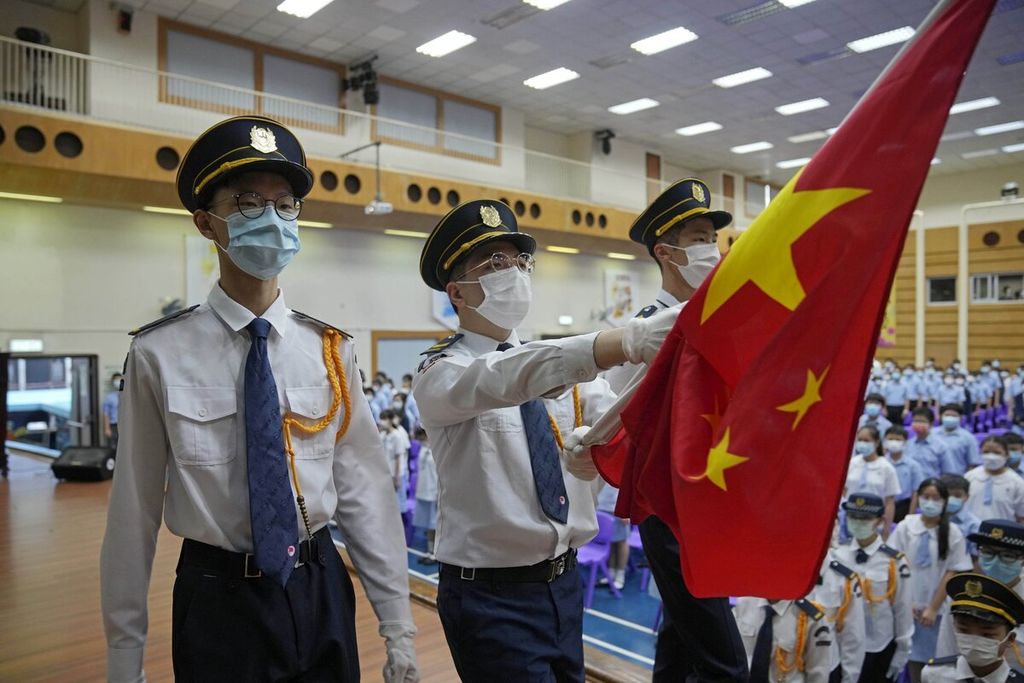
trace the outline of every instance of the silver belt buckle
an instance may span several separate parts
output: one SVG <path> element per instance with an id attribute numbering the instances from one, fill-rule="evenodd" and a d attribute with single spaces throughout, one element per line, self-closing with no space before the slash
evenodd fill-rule
<path id="1" fill-rule="evenodd" d="M 475 568 L 461 568 L 460 573 L 460 578 L 463 580 L 471 581 L 475 580 Z"/>
<path id="2" fill-rule="evenodd" d="M 254 554 L 245 554 L 244 569 L 244 578 L 258 578 L 262 577 L 262 571 L 249 563 L 254 560 Z"/>
<path id="3" fill-rule="evenodd" d="M 566 565 L 566 558 L 564 554 L 551 563 L 551 573 L 548 580 L 549 583 L 564 573 Z"/>

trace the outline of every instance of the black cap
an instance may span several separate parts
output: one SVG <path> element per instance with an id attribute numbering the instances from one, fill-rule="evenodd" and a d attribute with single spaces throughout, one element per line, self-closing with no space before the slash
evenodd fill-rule
<path id="1" fill-rule="evenodd" d="M 296 197 L 304 198 L 313 186 L 313 174 L 307 166 L 303 148 L 293 133 L 278 122 L 262 116 L 239 116 L 219 122 L 200 135 L 188 149 L 179 167 L 177 178 L 178 196 L 187 210 L 194 211 L 208 202 L 220 179 L 229 173 L 240 173 L 261 171 L 279 174 L 289 182 Z"/>
<path id="2" fill-rule="evenodd" d="M 882 515 L 884 510 L 884 502 L 879 496 L 868 493 L 852 493 L 842 505 L 843 509 L 847 511 L 847 513 L 869 515 L 873 517 L 877 517 Z"/>
<path id="3" fill-rule="evenodd" d="M 711 220 L 716 230 L 726 227 L 732 220 L 732 215 L 728 212 L 710 210 L 711 193 L 704 181 L 694 178 L 686 178 L 675 183 L 664 190 L 638 217 L 631 226 L 629 234 L 630 240 L 645 245 L 651 253 L 657 239 L 670 229 L 694 218 L 705 217 Z"/>
<path id="4" fill-rule="evenodd" d="M 536 248 L 536 242 L 532 236 L 519 232 L 515 215 L 510 207 L 498 200 L 473 200 L 457 206 L 441 219 L 429 236 L 421 254 L 420 269 L 422 279 L 432 289 L 443 291 L 450 278 L 452 270 L 456 263 L 482 244 L 496 240 L 510 241 L 522 252 L 533 254 Z"/>
<path id="5" fill-rule="evenodd" d="M 950 610 L 953 615 L 961 614 L 986 621 L 1003 622 L 1014 628 L 1024 621 L 1024 600 L 1012 589 L 995 579 L 980 573 L 967 572 L 955 575 L 949 579 L 946 588 L 947 595 L 951 598 Z"/>
<path id="6" fill-rule="evenodd" d="M 999 519 L 992 519 L 981 522 L 977 531 L 968 535 L 968 540 L 979 545 L 1003 547 L 1024 552 L 1024 526 L 1014 521 Z"/>

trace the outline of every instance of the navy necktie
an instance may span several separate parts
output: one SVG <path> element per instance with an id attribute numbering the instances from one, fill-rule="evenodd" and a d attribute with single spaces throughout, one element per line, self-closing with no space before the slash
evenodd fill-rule
<path id="1" fill-rule="evenodd" d="M 764 606 L 765 616 L 757 635 L 754 651 L 751 661 L 750 678 L 750 683 L 769 683 L 769 678 L 773 640 L 773 622 L 774 610 L 770 604 Z"/>
<path id="2" fill-rule="evenodd" d="M 855 556 L 856 563 L 861 564 L 868 562 L 869 556 L 866 551 L 859 547 L 856 552 L 856 558 Z"/>
<path id="3" fill-rule="evenodd" d="M 284 450 L 281 415 L 276 385 L 270 365 L 267 347 L 267 338 L 271 325 L 266 319 L 256 318 L 247 325 L 252 342 L 246 361 L 244 383 L 248 481 L 251 527 L 256 565 L 265 574 L 285 585 L 294 567 L 297 551 L 298 527 Z"/>
<path id="4" fill-rule="evenodd" d="M 538 498 L 542 509 L 549 518 L 564 524 L 567 522 L 569 503 L 560 464 L 558 450 L 547 411 L 542 401 L 537 398 L 520 405 L 520 411 L 529 449 L 531 466 Z M 496 348 L 500 351 L 505 351 L 513 347 L 509 344 L 503 343 Z"/>

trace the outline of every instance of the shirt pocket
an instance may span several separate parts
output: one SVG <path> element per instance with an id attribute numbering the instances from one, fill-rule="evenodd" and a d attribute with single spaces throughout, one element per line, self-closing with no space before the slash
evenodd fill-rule
<path id="1" fill-rule="evenodd" d="M 313 426 L 322 421 L 330 410 L 334 392 L 330 386 L 322 387 L 291 387 L 284 389 L 288 403 L 289 413 L 298 418 L 299 422 L 307 426 Z M 320 459 L 328 457 L 333 453 L 339 423 L 337 414 L 334 420 L 320 431 L 314 434 L 308 433 L 293 424 L 290 429 L 292 445 L 297 459 Z M 339 414 L 343 418 L 344 407 L 340 407 Z"/>
<path id="2" fill-rule="evenodd" d="M 523 432 L 523 425 L 520 410 L 518 406 L 515 407 L 503 408 L 486 411 L 477 417 L 477 422 L 480 429 L 485 432 Z"/>
<path id="3" fill-rule="evenodd" d="M 236 457 L 238 422 L 235 418 L 238 410 L 236 389 L 232 387 L 167 387 L 168 437 L 177 463 L 188 466 L 208 466 L 228 463 Z"/>

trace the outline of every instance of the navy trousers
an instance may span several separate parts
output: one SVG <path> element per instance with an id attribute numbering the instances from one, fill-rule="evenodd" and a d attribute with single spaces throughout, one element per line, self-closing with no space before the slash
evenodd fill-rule
<path id="1" fill-rule="evenodd" d="M 189 683 L 235 681 L 253 682 L 356 683 L 360 678 L 354 617 L 355 602 L 352 583 L 325 527 L 317 535 L 320 551 L 311 561 L 294 570 L 285 588 L 269 577 L 247 578 L 225 575 L 222 571 L 180 561 L 173 592 L 172 649 L 175 681 Z"/>
<path id="2" fill-rule="evenodd" d="M 467 683 L 493 683 L 497 681 L 514 681 L 518 683 L 581 682 L 585 681 L 582 642 L 583 592 L 580 576 L 575 568 L 550 582 L 518 583 L 462 580 L 458 573 L 442 566 L 438 590 L 438 611 L 453 660 L 461 680 Z"/>
<path id="3" fill-rule="evenodd" d="M 671 530 L 657 517 L 652 516 L 639 525 L 642 544 L 664 605 L 664 621 L 657 638 L 653 682 L 680 683 L 746 683 L 749 677 L 746 654 L 727 598 L 696 598 L 687 589 L 680 568 L 680 547 Z"/>

